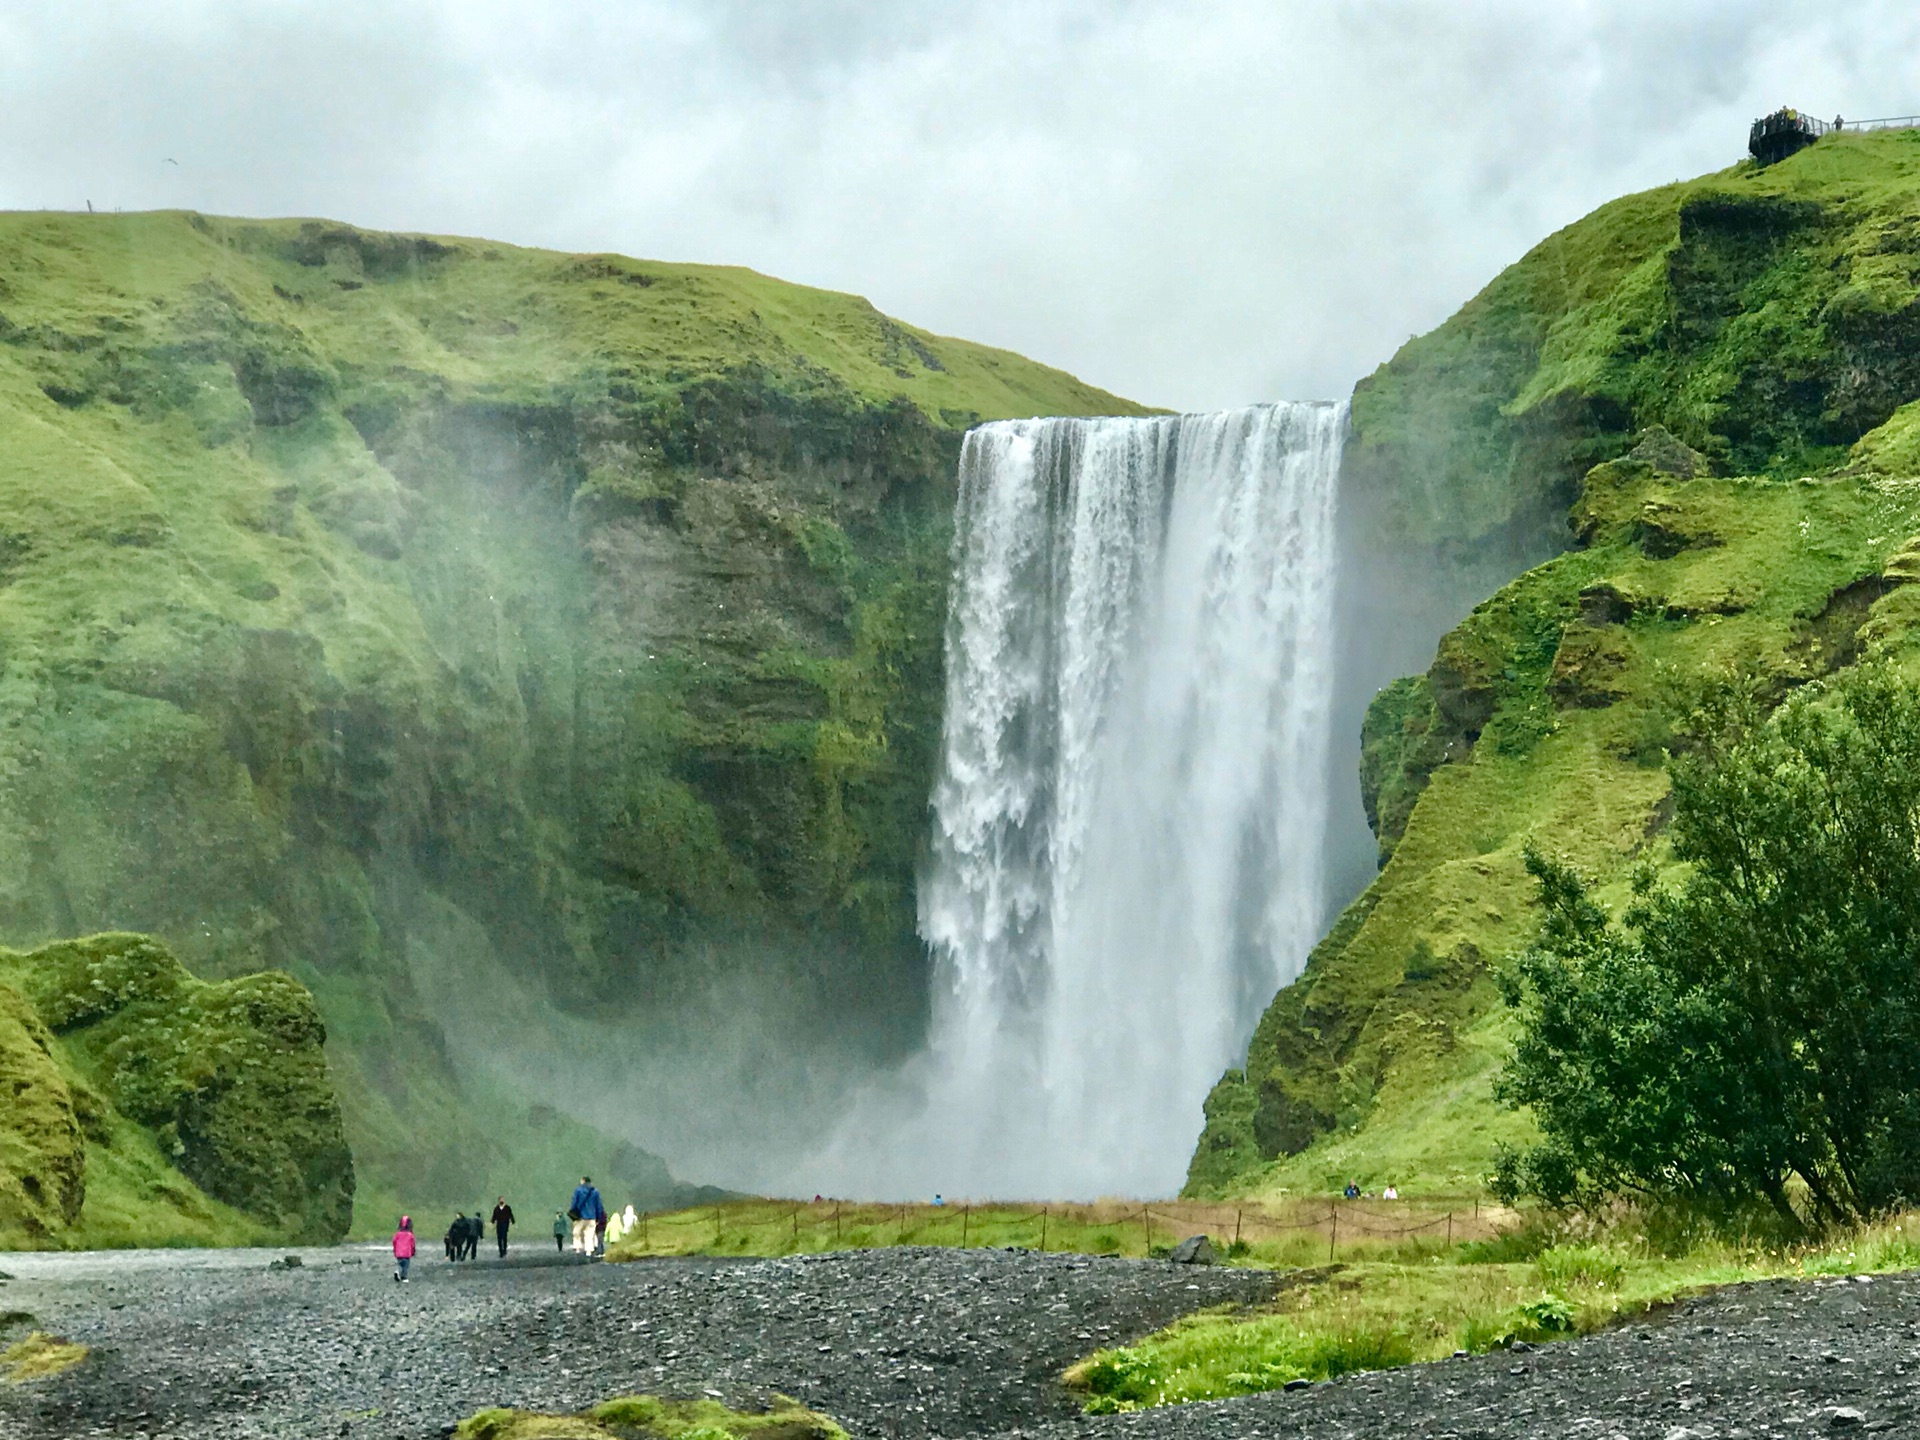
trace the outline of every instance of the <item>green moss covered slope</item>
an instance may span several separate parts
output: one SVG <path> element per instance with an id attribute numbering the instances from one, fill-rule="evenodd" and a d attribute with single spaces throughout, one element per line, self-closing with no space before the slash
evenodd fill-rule
<path id="1" fill-rule="evenodd" d="M 272 971 L 219 983 L 195 981 L 165 947 L 143 935 L 105 934 L 22 952 L 0 952 L 0 1070 L 9 1098 L 0 1118 L 0 1244 L 48 1245 L 263 1241 L 331 1242 L 346 1234 L 352 1213 L 355 1176 L 324 1051 L 325 1030 L 310 995 L 291 977 Z"/>
<path id="2" fill-rule="evenodd" d="M 667 1042 L 668 1020 L 751 986 L 783 997 L 779 1045 L 804 1069 L 810 1047 L 887 1053 L 911 1044 L 924 981 L 910 895 L 935 742 L 953 474 L 960 430 L 980 417 L 1138 408 L 1017 356 L 914 331 L 858 300 L 727 269 L 546 253 L 466 240 L 375 234 L 321 221 L 249 222 L 169 214 L 0 216 L 0 941 L 25 945 L 95 929 L 156 934 L 207 978 L 287 970 L 318 998 L 367 1202 L 472 1206 L 486 1187 L 612 1151 L 633 1199 L 671 1198 L 657 1161 L 568 1120 L 580 1107 L 450 1038 L 421 986 L 513 1014 L 529 1032 L 548 1011 L 632 1026 L 636 1050 Z"/>
<path id="3" fill-rule="evenodd" d="M 1618 201 L 1545 241 L 1436 332 L 1412 342 L 1357 391 L 1347 477 L 1349 550 L 1360 560 L 1427 555 L 1457 589 L 1528 568 L 1443 637 L 1426 673 L 1387 685 L 1369 708 L 1358 761 L 1383 867 L 1263 1017 L 1243 1071 L 1230 1072 L 1211 1096 L 1188 1188 L 1206 1194 L 1331 1187 L 1347 1179 L 1447 1187 L 1479 1183 L 1499 1142 L 1525 1122 L 1493 1107 L 1489 1085 L 1508 1043 L 1490 972 L 1528 939 L 1535 923 L 1520 851 L 1530 839 L 1618 888 L 1640 855 L 1661 856 L 1666 750 L 1701 684 L 1740 674 L 1772 696 L 1875 652 L 1905 655 L 1915 634 L 1920 427 L 1920 132 L 1835 137 L 1765 171 L 1749 165 Z"/>
<path id="4" fill-rule="evenodd" d="M 1356 389 L 1345 500 L 1385 544 L 1433 547 L 1471 568 L 1503 553 L 1540 558 L 1565 544 L 1561 520 L 1587 468 L 1624 452 L 1636 432 L 1656 423 L 1708 457 L 1718 473 L 1796 476 L 1829 467 L 1920 388 L 1920 308 L 1916 308 L 1916 255 L 1920 255 L 1920 131 L 1834 135 L 1771 168 L 1752 164 L 1622 198 L 1544 240 L 1435 331 L 1411 341 Z"/>

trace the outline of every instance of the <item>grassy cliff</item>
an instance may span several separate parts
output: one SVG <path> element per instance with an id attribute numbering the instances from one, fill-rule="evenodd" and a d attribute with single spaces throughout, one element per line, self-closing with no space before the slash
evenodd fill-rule
<path id="1" fill-rule="evenodd" d="M 868 1061 L 912 1044 L 924 980 L 910 893 L 937 728 L 952 478 L 960 430 L 980 417 L 1136 408 L 1020 357 L 912 330 L 860 301 L 729 269 L 557 254 L 466 240 L 375 234 L 321 221 L 251 222 L 164 215 L 0 215 L 0 940 L 20 945 L 105 928 L 151 932 L 212 980 L 284 969 L 318 1000 L 367 1204 L 474 1204 L 550 1170 L 615 1169 L 618 1188 L 645 1202 L 674 1192 L 657 1161 L 605 1134 L 646 1128 L 613 1094 L 625 1072 L 585 1055 L 585 1084 L 513 1062 L 516 1038 L 573 1048 L 614 1035 L 753 1112 L 746 1058 L 776 1054 L 775 1085 L 830 1053 Z M 778 1018 L 754 1030 L 741 997 L 778 996 Z"/>
<path id="2" fill-rule="evenodd" d="M 1345 501 L 1393 542 L 1484 556 L 1510 541 L 1513 554 L 1548 553 L 1564 545 L 1563 517 L 1589 467 L 1624 453 L 1635 433 L 1656 423 L 1707 456 L 1717 473 L 1794 477 L 1839 464 L 1856 441 L 1920 391 L 1920 326 L 1914 262 L 1920 232 L 1920 130 L 1833 136 L 1772 168 L 1752 164 L 1619 199 L 1544 240 L 1435 331 L 1411 341 L 1357 388 Z"/>
<path id="3" fill-rule="evenodd" d="M 1495 1109 L 1489 1089 L 1508 1042 L 1490 973 L 1529 938 L 1535 923 L 1520 854 L 1528 840 L 1572 859 L 1620 896 L 1631 864 L 1662 853 L 1667 753 L 1692 742 L 1690 708 L 1706 684 L 1736 680 L 1773 697 L 1871 653 L 1905 654 L 1920 619 L 1920 405 L 1920 133 L 1828 139 L 1770 170 L 1751 165 L 1615 202 L 1541 244 L 1434 334 L 1413 341 L 1356 393 L 1347 489 L 1357 562 L 1421 555 L 1454 592 L 1564 550 L 1506 584 L 1441 639 L 1426 672 L 1383 688 L 1370 706 L 1360 745 L 1361 785 L 1383 865 L 1262 1019 L 1245 1065 L 1215 1088 L 1188 1184 L 1199 1195 L 1334 1186 L 1347 1179 L 1445 1187 L 1475 1182 L 1525 1119 Z"/>

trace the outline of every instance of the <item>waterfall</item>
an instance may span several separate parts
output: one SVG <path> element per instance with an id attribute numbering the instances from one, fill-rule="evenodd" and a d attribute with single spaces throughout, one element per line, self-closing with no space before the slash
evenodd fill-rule
<path id="1" fill-rule="evenodd" d="M 841 1173 L 876 1192 L 1062 1197 L 1172 1194 L 1182 1182 L 1208 1088 L 1239 1056 L 1273 991 L 1297 974 L 1324 918 L 1320 849 L 1326 824 L 1336 486 L 1346 407 L 1286 403 L 1216 414 L 1136 419 L 1042 419 L 984 424 L 966 437 L 961 464 L 943 746 L 919 922 L 935 959 L 933 1035 L 913 1099 L 891 1124 L 863 1123 L 859 1160 L 840 1144 Z"/>

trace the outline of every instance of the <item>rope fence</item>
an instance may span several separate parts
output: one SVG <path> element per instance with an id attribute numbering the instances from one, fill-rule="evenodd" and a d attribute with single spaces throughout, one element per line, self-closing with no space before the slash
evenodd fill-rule
<path id="1" fill-rule="evenodd" d="M 1124 1249 L 1123 1237 L 1137 1231 L 1142 1253 L 1153 1253 L 1156 1238 L 1170 1244 L 1196 1233 L 1235 1249 L 1317 1232 L 1326 1236 L 1329 1263 L 1345 1248 L 1433 1239 L 1450 1248 L 1457 1240 L 1492 1239 L 1508 1224 L 1509 1215 L 1470 1196 L 1411 1201 L 1335 1200 L 1293 1203 L 1277 1211 L 1262 1204 L 1210 1205 L 1203 1202 L 1048 1204 L 1029 1209 L 962 1202 L 942 1205 L 874 1204 L 833 1201 L 800 1202 L 736 1201 L 692 1210 L 642 1213 L 623 1239 L 645 1253 L 656 1247 L 760 1250 L 777 1237 L 796 1253 L 828 1238 L 836 1248 L 850 1239 L 858 1246 L 919 1244 L 1006 1245 L 1027 1236 L 1043 1252 L 1064 1238 L 1063 1249 L 1082 1250 L 1091 1238 Z"/>

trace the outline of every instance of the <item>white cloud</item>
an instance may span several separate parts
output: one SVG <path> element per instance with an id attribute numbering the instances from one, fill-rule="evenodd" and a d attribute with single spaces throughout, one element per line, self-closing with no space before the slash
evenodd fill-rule
<path id="1" fill-rule="evenodd" d="M 477 234 L 530 244 L 744 264 L 794 280 L 857 291 L 915 324 L 1016 348 L 1144 401 L 1196 407 L 1341 393 L 1410 333 L 1436 323 L 1534 240 L 1615 194 L 1732 163 L 1752 116 L 1783 102 L 1854 115 L 1920 109 L 1920 14 L 1887 0 L 1809 9 L 1780 3 L 1390 3 L 1386 0 L 991 0 L 960 7 L 864 0 L 643 0 L 540 6 L 449 0 L 140 4 L 121 2 L 0 13 L 0 206 L 190 207 L 229 214 L 324 214 L 367 225 Z"/>

